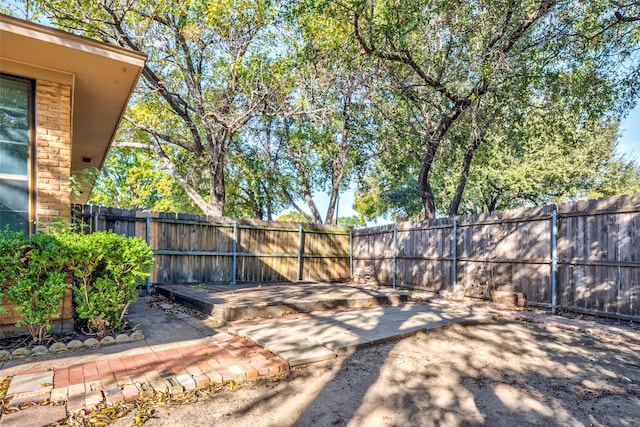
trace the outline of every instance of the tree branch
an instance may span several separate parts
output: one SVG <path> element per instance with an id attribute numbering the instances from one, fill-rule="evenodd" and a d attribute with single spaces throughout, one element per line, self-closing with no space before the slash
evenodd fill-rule
<path id="1" fill-rule="evenodd" d="M 285 189 L 282 190 L 282 191 L 289 204 L 306 218 L 312 223 L 317 222 L 317 219 L 310 215 L 305 211 L 297 205 L 289 191 Z"/>
<path id="2" fill-rule="evenodd" d="M 123 118 L 137 128 L 144 131 L 153 136 L 166 142 L 171 144 L 182 148 L 190 152 L 195 153 L 194 148 L 186 143 L 179 140 L 171 136 L 161 132 L 156 129 L 152 127 L 137 121 L 129 116 L 125 115 Z"/>
<path id="3" fill-rule="evenodd" d="M 405 49 L 400 52 L 403 54 L 384 52 L 378 50 L 373 43 L 367 44 L 360 32 L 359 26 L 360 14 L 357 10 L 354 14 L 353 26 L 354 24 L 354 33 L 361 47 L 365 53 L 387 61 L 395 62 L 407 65 L 412 68 L 426 85 L 431 87 L 438 92 L 454 103 L 460 101 L 459 97 L 447 89 L 441 82 L 436 80 L 427 74 L 415 61 L 410 53 Z"/>

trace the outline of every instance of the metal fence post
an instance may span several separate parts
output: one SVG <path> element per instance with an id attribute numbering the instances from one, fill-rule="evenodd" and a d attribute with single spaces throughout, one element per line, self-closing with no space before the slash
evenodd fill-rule
<path id="1" fill-rule="evenodd" d="M 557 210 L 553 210 L 551 220 L 552 220 L 551 229 L 551 301 L 552 313 L 555 314 L 557 309 L 557 280 L 558 258 L 558 214 Z"/>
<path id="2" fill-rule="evenodd" d="M 299 236 L 298 257 L 298 262 L 297 281 L 301 281 L 303 276 L 302 275 L 303 273 L 302 268 L 302 264 L 304 245 L 304 231 L 302 227 L 303 226 L 300 226 L 298 232 L 299 230 Z"/>
<path id="3" fill-rule="evenodd" d="M 238 230 L 238 226 L 237 222 L 233 222 L 233 243 L 232 266 L 232 277 L 231 284 L 236 286 L 237 282 L 237 248 Z"/>
<path id="4" fill-rule="evenodd" d="M 146 243 L 150 246 L 150 224 L 151 220 L 150 216 L 145 216 L 145 239 Z M 146 295 L 150 295 L 151 293 L 150 279 L 149 275 L 146 279 Z"/>
<path id="5" fill-rule="evenodd" d="M 93 222 L 93 232 L 98 232 L 99 230 L 99 223 L 98 225 L 99 217 L 99 208 L 100 210 L 99 206 L 96 212 L 92 212 Z"/>
<path id="6" fill-rule="evenodd" d="M 352 281 L 353 277 L 353 230 L 349 230 L 349 258 L 350 256 L 349 262 L 349 266 L 350 278 Z"/>
<path id="7" fill-rule="evenodd" d="M 392 280 L 393 288 L 395 289 L 396 287 L 397 271 L 397 234 L 398 230 L 397 229 L 397 225 L 394 225 L 393 240 L 393 270 L 392 275 L 393 273 Z"/>
<path id="8" fill-rule="evenodd" d="M 454 219 L 453 224 L 453 228 L 452 251 L 452 290 L 455 291 L 457 286 L 457 220 Z"/>

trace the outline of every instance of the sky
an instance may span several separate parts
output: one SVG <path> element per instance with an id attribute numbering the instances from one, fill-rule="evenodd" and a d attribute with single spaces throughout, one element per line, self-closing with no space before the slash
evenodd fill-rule
<path id="1" fill-rule="evenodd" d="M 640 161 L 640 104 L 634 108 L 621 124 L 621 128 L 622 136 L 621 136 L 618 148 L 621 153 L 625 153 L 635 157 L 636 161 Z"/>

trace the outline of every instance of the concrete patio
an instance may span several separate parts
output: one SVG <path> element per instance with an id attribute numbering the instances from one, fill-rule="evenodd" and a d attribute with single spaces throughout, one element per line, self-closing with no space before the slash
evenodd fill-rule
<path id="1" fill-rule="evenodd" d="M 348 309 L 401 304 L 409 299 L 410 292 L 392 288 L 346 283 L 301 282 L 291 283 L 240 284 L 232 285 L 157 285 L 156 289 L 158 293 L 174 301 L 225 321 L 259 318 L 280 317 L 288 314 L 309 312 L 323 310 Z"/>

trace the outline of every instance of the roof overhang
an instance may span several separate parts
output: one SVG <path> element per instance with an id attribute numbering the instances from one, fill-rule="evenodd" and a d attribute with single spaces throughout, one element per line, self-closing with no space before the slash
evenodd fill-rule
<path id="1" fill-rule="evenodd" d="M 93 167 L 101 167 L 114 137 L 129 100 L 145 64 L 146 55 L 108 44 L 0 14 L 0 72 L 33 79 L 45 79 L 70 84 L 72 88 L 72 99 L 71 124 L 72 134 L 71 171 L 79 171 Z M 89 196 L 90 187 L 80 195 L 78 202 L 85 203 Z"/>

